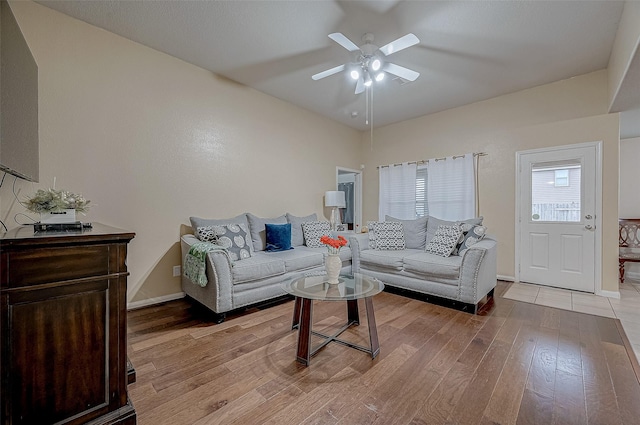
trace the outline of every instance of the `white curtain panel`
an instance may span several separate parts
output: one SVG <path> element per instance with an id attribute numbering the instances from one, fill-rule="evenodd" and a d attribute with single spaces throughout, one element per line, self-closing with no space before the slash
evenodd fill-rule
<path id="1" fill-rule="evenodd" d="M 474 158 L 473 153 L 468 153 L 463 157 L 459 156 L 455 158 L 449 157 L 443 160 L 428 160 L 427 199 L 429 215 L 444 220 L 461 220 L 476 217 L 476 188 Z"/>
<path id="2" fill-rule="evenodd" d="M 416 177 L 417 163 L 404 163 L 400 165 L 390 165 L 379 168 L 379 220 L 384 221 L 385 215 L 389 215 L 399 219 L 412 219 L 416 218 Z"/>

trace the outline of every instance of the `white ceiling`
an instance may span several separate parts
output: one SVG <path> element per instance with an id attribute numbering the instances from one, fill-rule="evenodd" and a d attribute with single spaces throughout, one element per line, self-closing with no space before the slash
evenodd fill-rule
<path id="1" fill-rule="evenodd" d="M 390 57 L 393 62 L 422 73 L 416 81 L 402 85 L 388 77 L 374 89 L 374 123 L 376 127 L 606 68 L 624 4 L 618 1 L 486 1 L 464 2 L 434 1 L 270 1 L 134 1 L 40 0 L 41 4 L 214 72 L 258 90 L 361 130 L 365 129 L 365 95 L 354 95 L 355 84 L 344 72 L 313 82 L 310 75 L 355 59 L 353 55 L 326 36 L 333 32 L 341 32 L 360 46 L 363 33 L 374 33 L 376 45 L 381 46 L 410 32 L 414 33 L 422 42 Z M 640 108 L 639 101 L 627 109 Z M 358 118 L 352 118 L 352 111 L 358 111 Z"/>

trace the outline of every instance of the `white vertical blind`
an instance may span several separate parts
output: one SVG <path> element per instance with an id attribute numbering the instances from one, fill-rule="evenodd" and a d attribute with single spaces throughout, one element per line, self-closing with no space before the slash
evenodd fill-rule
<path id="1" fill-rule="evenodd" d="M 400 219 L 414 219 L 416 216 L 416 173 L 417 167 L 416 163 L 404 163 L 399 165 L 391 165 L 387 167 L 381 167 L 379 170 L 379 220 L 384 221 L 386 214 Z"/>
<path id="2" fill-rule="evenodd" d="M 443 160 L 430 160 L 428 164 L 427 199 L 429 214 L 434 217 L 446 220 L 462 220 L 476 216 L 476 188 L 474 156 L 471 152 L 463 156 L 449 157 Z"/>
<path id="3" fill-rule="evenodd" d="M 415 186 L 416 194 L 416 217 L 425 217 L 429 215 L 429 211 L 427 199 L 427 190 L 428 168 L 429 167 L 425 164 L 417 166 L 416 187 Z"/>

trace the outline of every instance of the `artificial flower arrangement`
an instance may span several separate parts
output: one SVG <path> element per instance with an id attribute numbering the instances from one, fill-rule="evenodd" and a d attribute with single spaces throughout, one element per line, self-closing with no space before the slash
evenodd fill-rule
<path id="1" fill-rule="evenodd" d="M 40 189 L 29 199 L 23 205 L 30 211 L 36 213 L 52 213 L 60 212 L 66 209 L 73 209 L 78 212 L 85 214 L 90 206 L 90 201 L 85 199 L 82 195 L 62 190 L 57 190 L 50 188 L 46 190 Z"/>
<path id="2" fill-rule="evenodd" d="M 347 239 L 340 235 L 335 239 L 332 238 L 326 235 L 325 235 L 320 238 L 320 242 L 327 245 L 328 250 L 329 254 L 339 254 L 340 248 L 347 245 Z"/>

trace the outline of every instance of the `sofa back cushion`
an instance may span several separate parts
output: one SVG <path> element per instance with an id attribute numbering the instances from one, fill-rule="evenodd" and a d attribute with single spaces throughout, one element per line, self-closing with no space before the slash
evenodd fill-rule
<path id="1" fill-rule="evenodd" d="M 208 219 L 192 216 L 190 220 L 194 235 L 203 241 L 212 241 L 216 238 L 213 234 L 213 226 L 223 226 L 229 224 L 244 224 L 247 230 L 250 227 L 247 219 L 247 214 L 244 213 L 232 218 L 220 219 Z M 253 252 L 253 244 L 249 243 L 250 252 Z"/>
<path id="2" fill-rule="evenodd" d="M 272 224 L 286 224 L 287 222 L 285 215 L 273 218 L 264 218 L 258 217 L 250 213 L 247 213 L 247 217 L 254 251 L 264 251 L 266 247 L 266 237 L 265 224 L 269 223 Z"/>
<path id="3" fill-rule="evenodd" d="M 291 223 L 291 242 L 292 246 L 304 246 L 304 238 L 302 226 L 302 223 L 307 222 L 312 222 L 317 221 L 317 213 L 302 217 L 294 216 L 287 212 L 286 217 L 288 222 Z"/>
<path id="4" fill-rule="evenodd" d="M 401 222 L 403 225 L 404 235 L 404 239 L 407 249 L 419 249 L 424 250 L 426 246 L 426 237 L 428 217 L 422 217 L 411 220 L 402 220 L 386 215 L 385 217 L 385 221 Z"/>

